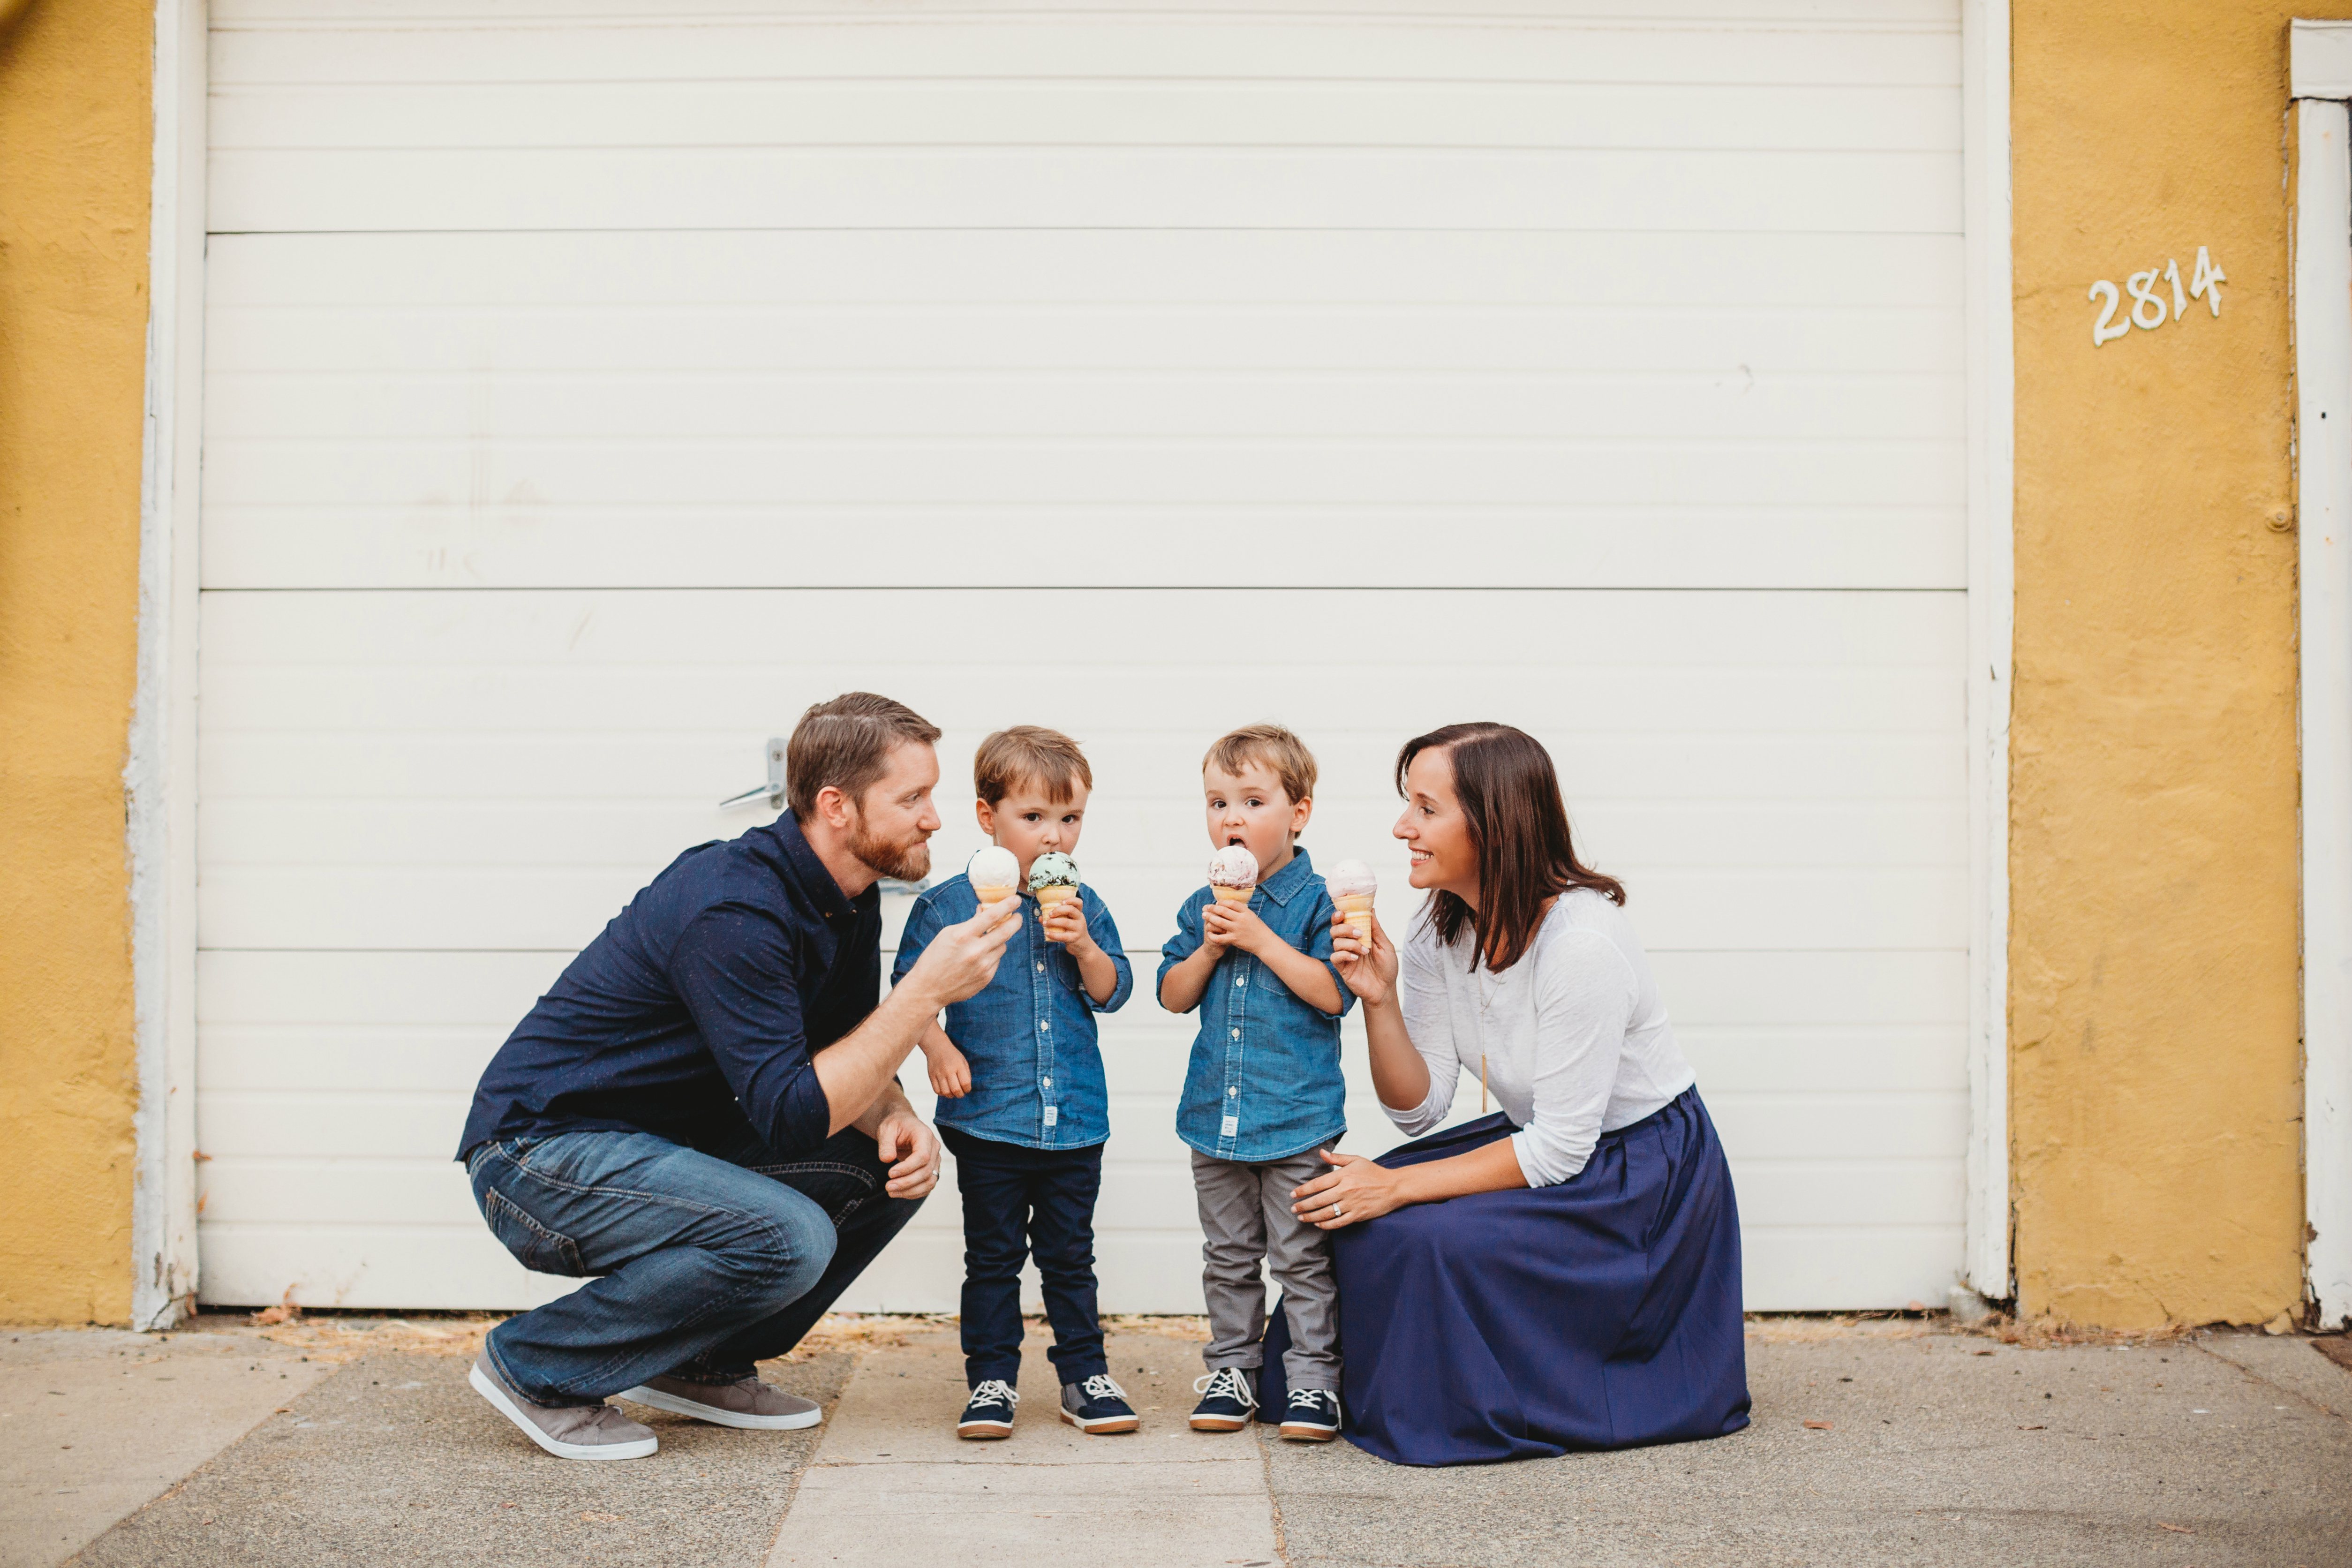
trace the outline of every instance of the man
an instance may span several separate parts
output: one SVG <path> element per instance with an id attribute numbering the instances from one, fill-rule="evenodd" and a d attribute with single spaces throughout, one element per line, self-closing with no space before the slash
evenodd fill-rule
<path id="1" fill-rule="evenodd" d="M 761 1383 L 754 1363 L 786 1352 L 907 1222 L 939 1179 L 940 1144 L 900 1090 L 896 1072 L 943 1006 L 982 990 L 1019 923 L 1017 900 L 947 930 L 877 1007 L 880 878 L 921 879 L 929 869 L 939 730 L 891 699 L 855 692 L 810 708 L 787 745 L 787 813 L 772 826 L 688 851 L 647 886 L 569 966 L 499 1049 L 479 1083 L 459 1151 L 490 1229 L 528 1268 L 601 1279 L 491 1331 L 470 1384 L 545 1451 L 572 1459 L 623 1459 L 653 1454 L 656 1435 L 604 1402 L 609 1394 L 730 1426 L 784 1430 L 815 1424 L 819 1408 Z"/>

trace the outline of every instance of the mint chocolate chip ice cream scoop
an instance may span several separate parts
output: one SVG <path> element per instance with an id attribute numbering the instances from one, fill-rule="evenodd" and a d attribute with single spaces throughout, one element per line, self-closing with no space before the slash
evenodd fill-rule
<path id="1" fill-rule="evenodd" d="M 1038 856 L 1032 865 L 1028 883 L 1030 890 L 1034 893 L 1048 888 L 1077 888 L 1081 880 L 1078 868 L 1069 856 L 1057 852 L 1047 852 Z"/>

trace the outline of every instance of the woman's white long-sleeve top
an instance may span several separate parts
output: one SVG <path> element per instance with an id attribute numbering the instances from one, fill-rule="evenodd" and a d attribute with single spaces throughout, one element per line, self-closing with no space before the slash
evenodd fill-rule
<path id="1" fill-rule="evenodd" d="M 1400 1003 L 1408 1034 L 1430 1069 L 1430 1091 L 1421 1105 L 1405 1111 L 1383 1106 L 1399 1128 L 1415 1136 L 1434 1128 L 1449 1114 L 1462 1075 L 1477 1076 L 1483 1054 L 1487 1089 L 1519 1130 L 1510 1141 L 1529 1186 L 1558 1184 L 1582 1171 L 1601 1133 L 1631 1124 L 1662 1108 L 1695 1084 L 1695 1075 L 1676 1043 L 1643 952 L 1622 910 L 1598 892 L 1574 889 L 1558 898 L 1524 957 L 1498 974 L 1472 961 L 1475 939 L 1466 926 L 1451 947 L 1441 945 L 1430 922 L 1416 917 L 1400 956 Z"/>

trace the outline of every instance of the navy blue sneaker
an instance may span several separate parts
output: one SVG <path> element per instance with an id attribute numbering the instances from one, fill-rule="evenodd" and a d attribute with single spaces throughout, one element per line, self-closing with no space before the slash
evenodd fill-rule
<path id="1" fill-rule="evenodd" d="M 1139 1428 L 1139 1418 L 1119 1385 L 1108 1373 L 1090 1376 L 1076 1384 L 1063 1384 L 1060 1418 L 1091 1436 L 1131 1432 Z"/>
<path id="2" fill-rule="evenodd" d="M 1288 1440 L 1309 1442 L 1329 1442 L 1337 1436 L 1340 1422 L 1340 1406 L 1337 1394 L 1327 1390 L 1294 1389 L 1289 1394 L 1286 1408 L 1281 1422 L 1280 1436 Z"/>
<path id="3" fill-rule="evenodd" d="M 1195 1392 L 1204 1394 L 1191 1415 L 1190 1426 L 1195 1431 L 1227 1432 L 1242 1430 L 1248 1425 L 1257 1405 L 1255 1368 L 1228 1368 L 1216 1370 L 1195 1381 Z"/>
<path id="4" fill-rule="evenodd" d="M 985 1380 L 971 1390 L 969 1402 L 957 1426 L 957 1436 L 969 1440 L 1000 1440 L 1010 1436 L 1020 1394 L 1004 1380 Z"/>

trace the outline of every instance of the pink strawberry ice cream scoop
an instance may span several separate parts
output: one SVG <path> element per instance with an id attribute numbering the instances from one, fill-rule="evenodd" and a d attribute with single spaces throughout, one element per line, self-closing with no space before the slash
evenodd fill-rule
<path id="1" fill-rule="evenodd" d="M 1365 863 L 1360 860 L 1349 859 L 1338 862 L 1326 875 L 1327 889 L 1335 900 L 1354 897 L 1369 898 L 1376 894 L 1378 884 L 1376 876 Z"/>
<path id="2" fill-rule="evenodd" d="M 1208 880 L 1212 888 L 1251 889 L 1256 885 L 1259 867 L 1256 859 L 1245 846 L 1229 845 L 1216 851 L 1209 863 Z"/>

